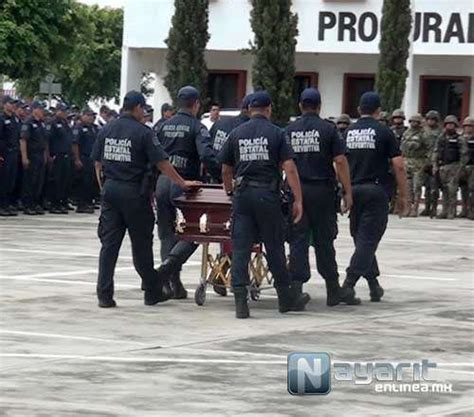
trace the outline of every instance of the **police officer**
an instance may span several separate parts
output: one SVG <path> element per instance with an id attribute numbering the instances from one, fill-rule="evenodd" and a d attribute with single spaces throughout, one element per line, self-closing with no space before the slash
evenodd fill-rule
<path id="1" fill-rule="evenodd" d="M 31 104 L 32 115 L 21 125 L 20 136 L 20 145 L 23 169 L 24 170 L 23 187 L 23 197 L 24 213 L 28 215 L 44 214 L 44 210 L 41 206 L 41 194 L 44 181 L 45 169 L 49 154 L 48 136 L 45 125 L 43 121 L 44 115 L 44 106 L 40 101 L 36 101 Z"/>
<path id="2" fill-rule="evenodd" d="M 231 272 L 237 319 L 250 317 L 247 301 L 249 278 L 248 266 L 253 245 L 260 240 L 264 242 L 269 267 L 274 279 L 274 285 L 278 294 L 280 313 L 303 310 L 309 299 L 309 295 L 299 293 L 296 287 L 292 286 L 286 263 L 284 243 L 285 239 L 284 221 L 279 193 L 281 177 L 281 166 L 286 174 L 288 183 L 294 196 L 293 215 L 295 223 L 300 221 L 303 213 L 301 189 L 297 169 L 293 160 L 294 154 L 286 139 L 284 131 L 270 122 L 271 110 L 271 100 L 268 92 L 262 91 L 253 94 L 250 101 L 251 120 L 241 125 L 232 131 L 220 154 L 224 187 L 230 195 L 233 191 L 233 177 L 237 184 L 233 201 L 232 228 L 232 241 L 233 247 Z"/>
<path id="3" fill-rule="evenodd" d="M 466 143 L 457 132 L 457 128 L 459 124 L 456 116 L 452 115 L 447 115 L 444 121 L 444 131 L 439 137 L 435 145 L 432 158 L 433 168 L 433 174 L 437 176 L 438 172 L 442 189 L 443 205 L 442 213 L 437 217 L 441 219 L 454 219 L 456 214 L 457 194 L 460 174 L 468 159 L 468 151 Z"/>
<path id="4" fill-rule="evenodd" d="M 410 210 L 409 217 L 418 217 L 418 210 L 421 197 L 422 187 L 425 181 L 425 168 L 430 150 L 430 144 L 425 136 L 422 125 L 423 119 L 420 114 L 416 114 L 409 118 L 410 127 L 403 135 L 401 145 L 401 150 L 405 161 L 405 165 L 407 176 Z"/>
<path id="5" fill-rule="evenodd" d="M 340 133 L 341 137 L 345 135 L 344 134 L 348 127 L 350 126 L 351 122 L 350 116 L 346 114 L 341 114 L 337 120 L 336 124 L 338 132 Z"/>
<path id="6" fill-rule="evenodd" d="M 367 279 L 370 291 L 371 301 L 380 301 L 384 292 L 377 279 L 380 272 L 375 254 L 379 243 L 385 231 L 388 219 L 388 206 L 392 184 L 389 170 L 391 161 L 392 169 L 395 174 L 399 192 L 397 203 L 399 215 L 405 215 L 407 210 L 406 177 L 404 165 L 397 139 L 390 129 L 380 124 L 377 120 L 380 110 L 380 96 L 374 92 L 367 92 L 362 95 L 359 105 L 359 110 L 361 117 L 358 122 L 351 126 L 346 133 L 346 143 L 350 168 L 354 202 L 350 217 L 350 231 L 355 244 L 355 250 L 352 256 L 343 287 L 354 288 L 361 275 Z"/>
<path id="7" fill-rule="evenodd" d="M 344 212 L 352 208 L 352 194 L 348 162 L 345 155 L 346 150 L 344 142 L 334 125 L 325 121 L 320 118 L 321 96 L 316 88 L 307 88 L 301 93 L 299 105 L 303 116 L 287 127 L 287 136 L 295 153 L 295 159 L 302 185 L 304 213 L 302 221 L 296 224 L 290 234 L 290 259 L 289 268 L 293 286 L 301 293 L 303 284 L 310 279 L 310 268 L 308 255 L 310 234 L 314 243 L 318 271 L 325 281 L 327 292 L 327 306 L 337 305 L 341 301 L 352 303 L 354 294 L 353 290 L 348 288 L 342 290 L 339 284 L 339 277 L 334 244 L 337 235 L 336 174 L 333 164 L 337 167 L 338 176 L 344 190 Z"/>
<path id="8" fill-rule="evenodd" d="M 468 155 L 468 159 L 466 165 L 464 169 L 466 182 L 467 182 L 468 193 L 467 200 L 467 216 L 470 220 L 474 220 L 474 118 L 470 117 L 466 117 L 463 122 L 463 138 L 467 145 Z"/>
<path id="9" fill-rule="evenodd" d="M 78 200 L 77 213 L 94 213 L 93 199 L 96 193 L 96 182 L 94 170 L 94 162 L 90 156 L 97 136 L 97 128 L 94 123 L 96 112 L 87 107 L 82 110 L 81 120 L 74 125 L 73 132 L 73 143 L 74 165 L 79 174 L 78 195 Z"/>
<path id="10" fill-rule="evenodd" d="M 162 124 L 167 120 L 174 116 L 175 111 L 174 110 L 173 106 L 168 103 L 164 103 L 161 107 L 161 118 L 157 121 L 153 127 L 153 130 L 156 134 L 160 129 Z"/>
<path id="11" fill-rule="evenodd" d="M 141 123 L 144 107 L 146 103 L 143 95 L 135 91 L 131 91 L 126 94 L 123 105 L 124 113 L 119 119 L 108 124 L 101 130 L 94 145 L 92 154 L 98 178 L 102 170 L 105 180 L 102 186 L 101 214 L 99 221 L 98 234 L 102 244 L 99 261 L 99 270 L 97 288 L 99 307 L 115 307 L 113 278 L 115 266 L 123 238 L 127 229 L 131 240 L 134 265 L 142 280 L 142 287 L 145 291 L 144 298 L 145 305 L 152 305 L 170 298 L 162 290 L 162 284 L 154 267 L 152 245 L 154 221 L 153 211 L 148 196 L 143 193 L 142 182 L 149 163 L 154 165 L 184 189 L 195 184 L 184 181 L 167 160 L 167 155 L 153 137 L 152 131 Z"/>
<path id="12" fill-rule="evenodd" d="M 3 111 L 0 115 L 0 216 L 17 216 L 17 211 L 13 205 L 13 192 L 15 185 L 17 175 L 19 146 L 20 122 L 15 113 L 15 108 L 12 97 L 7 96 L 2 97 Z"/>
<path id="13" fill-rule="evenodd" d="M 189 180 L 199 180 L 201 176 L 201 163 L 203 163 L 211 177 L 215 178 L 219 177 L 219 164 L 215 153 L 212 148 L 208 130 L 196 117 L 200 108 L 199 93 L 197 89 L 191 86 L 185 86 L 179 90 L 178 95 L 179 110 L 177 114 L 163 123 L 157 135 L 158 139 L 169 156 L 172 164 L 182 177 Z M 182 190 L 177 187 L 167 177 L 160 175 L 156 185 L 157 217 L 158 232 L 161 243 L 161 258 L 163 262 L 158 271 L 163 280 L 169 279 L 174 299 L 183 299 L 187 297 L 187 293 L 180 279 L 181 267 L 194 252 L 198 246 L 192 242 L 180 240 L 175 233 L 175 225 L 176 209 L 172 200 L 182 194 Z"/>
<path id="14" fill-rule="evenodd" d="M 49 145 L 50 155 L 52 159 L 51 172 L 52 184 L 50 198 L 51 196 L 51 203 L 50 212 L 54 214 L 68 214 L 68 193 L 72 175 L 72 149 L 73 135 L 67 119 L 67 113 L 68 107 L 63 103 L 59 103 L 56 107 L 55 117 L 47 128 L 49 135 Z"/>
<path id="15" fill-rule="evenodd" d="M 440 185 L 438 179 L 438 175 L 433 175 L 432 162 L 432 156 L 435 144 L 442 131 L 439 126 L 440 118 L 439 111 L 431 110 L 426 113 L 425 118 L 426 123 L 424 129 L 424 135 L 429 145 L 428 159 L 427 164 L 425 167 L 426 177 L 425 184 L 425 208 L 420 214 L 420 216 L 425 216 L 436 217 Z"/>

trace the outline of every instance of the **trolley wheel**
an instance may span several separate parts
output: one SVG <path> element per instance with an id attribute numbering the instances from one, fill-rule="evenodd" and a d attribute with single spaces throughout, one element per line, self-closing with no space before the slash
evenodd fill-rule
<path id="1" fill-rule="evenodd" d="M 260 289 L 257 287 L 251 287 L 250 290 L 250 296 L 253 301 L 258 301 L 260 297 Z"/>
<path id="2" fill-rule="evenodd" d="M 201 306 L 205 303 L 206 295 L 206 285 L 204 284 L 200 284 L 197 288 L 194 295 L 194 298 L 197 305 Z"/>
<path id="3" fill-rule="evenodd" d="M 213 285 L 214 292 L 221 296 L 227 296 L 227 291 L 226 287 L 222 284 L 218 284 L 220 285 Z"/>

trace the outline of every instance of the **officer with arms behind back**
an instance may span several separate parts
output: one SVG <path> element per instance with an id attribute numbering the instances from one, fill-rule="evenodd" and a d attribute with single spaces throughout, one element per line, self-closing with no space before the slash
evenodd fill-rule
<path id="1" fill-rule="evenodd" d="M 232 131 L 219 156 L 222 163 L 222 174 L 225 190 L 231 195 L 233 191 L 233 178 L 236 177 L 236 188 L 233 200 L 232 231 L 232 242 L 233 246 L 231 274 L 236 307 L 236 318 L 249 318 L 249 310 L 247 302 L 249 279 L 248 266 L 253 245 L 260 241 L 264 242 L 269 268 L 274 278 L 274 284 L 278 294 L 280 313 L 303 310 L 309 299 L 309 295 L 300 293 L 292 286 L 286 263 L 284 243 L 285 239 L 285 228 L 280 198 L 281 166 L 285 172 L 288 183 L 294 195 L 293 215 L 295 223 L 300 221 L 303 213 L 301 188 L 297 169 L 293 160 L 294 154 L 282 130 L 269 121 L 271 114 L 271 99 L 266 91 L 255 92 L 250 101 L 251 120 L 241 125 Z"/>
<path id="2" fill-rule="evenodd" d="M 350 216 L 350 231 L 355 244 L 355 251 L 350 261 L 343 287 L 348 288 L 353 288 L 361 276 L 366 278 L 369 285 L 371 301 L 380 301 L 384 292 L 377 279 L 380 274 L 375 254 L 379 243 L 386 229 L 388 219 L 389 203 L 392 181 L 389 171 L 391 161 L 392 169 L 395 174 L 399 194 L 397 200 L 398 212 L 400 216 L 405 215 L 408 207 L 407 198 L 407 184 L 404 163 L 398 141 L 390 129 L 382 125 L 377 121 L 380 110 L 380 98 L 376 92 L 367 92 L 362 95 L 359 106 L 361 117 L 358 122 L 351 126 L 346 133 L 346 139 L 353 191 L 353 206 Z"/>
<path id="3" fill-rule="evenodd" d="M 123 238 L 127 229 L 131 240 L 134 266 L 142 279 L 142 287 L 145 292 L 144 300 L 146 305 L 152 305 L 170 298 L 162 290 L 163 283 L 154 268 L 152 245 L 154 222 L 154 217 L 148 194 L 143 189 L 143 183 L 149 164 L 153 164 L 182 188 L 185 189 L 197 183 L 184 180 L 167 160 L 168 156 L 154 139 L 152 130 L 142 124 L 145 99 L 143 95 L 135 91 L 130 91 L 124 98 L 123 115 L 118 119 L 107 124 L 100 132 L 93 148 L 92 154 L 98 179 L 102 189 L 101 213 L 99 221 L 98 234 L 102 244 L 99 261 L 97 292 L 100 307 L 115 307 L 113 278 L 115 266 Z M 102 187 L 101 176 L 102 168 L 105 181 Z"/>
<path id="4" fill-rule="evenodd" d="M 339 277 L 334 244 L 337 235 L 336 178 L 333 161 L 337 168 L 338 176 L 344 190 L 344 211 L 349 211 L 352 206 L 352 193 L 348 163 L 345 154 L 346 150 L 344 142 L 334 125 L 321 119 L 319 113 L 321 106 L 321 97 L 319 91 L 313 88 L 307 88 L 301 93 L 299 105 L 303 116 L 288 126 L 287 134 L 296 156 L 296 162 L 302 186 L 304 209 L 303 220 L 294 226 L 290 238 L 290 272 L 293 286 L 301 293 L 303 284 L 309 280 L 311 274 L 308 255 L 310 235 L 314 241 L 318 272 L 325 280 L 327 291 L 327 306 L 333 306 L 342 301 L 351 304 L 354 300 L 354 291 L 348 288 L 342 289 L 339 284 Z"/>
<path id="5" fill-rule="evenodd" d="M 157 138 L 170 157 L 170 161 L 182 177 L 188 180 L 197 180 L 201 178 L 201 162 L 206 167 L 212 178 L 217 178 L 219 174 L 219 165 L 216 155 L 211 146 L 209 131 L 196 117 L 200 109 L 199 91 L 191 86 L 185 86 L 178 91 L 179 110 L 176 115 L 164 122 L 157 134 Z M 180 273 L 182 266 L 198 247 L 195 243 L 179 239 L 175 232 L 176 209 L 173 200 L 181 194 L 182 190 L 173 185 L 167 177 L 159 176 L 156 186 L 157 214 L 158 231 L 161 244 L 161 258 L 163 262 L 158 271 L 161 277 L 165 280 L 169 279 L 174 299 L 183 299 L 187 298 L 187 293 L 180 279 Z"/>

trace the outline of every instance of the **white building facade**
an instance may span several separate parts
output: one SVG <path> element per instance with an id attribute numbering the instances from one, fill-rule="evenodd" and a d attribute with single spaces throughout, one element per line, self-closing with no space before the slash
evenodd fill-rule
<path id="1" fill-rule="evenodd" d="M 373 89 L 378 62 L 382 0 L 293 0 L 293 10 L 298 16 L 298 35 L 296 48 L 295 105 L 299 91 L 308 86 L 318 86 L 323 100 L 322 115 L 326 117 L 347 113 L 355 118 L 358 99 L 363 92 Z M 409 76 L 402 106 L 408 115 L 436 108 L 442 115 L 455 114 L 461 118 L 474 113 L 474 94 L 471 94 L 474 74 L 474 0 L 412 0 L 413 18 L 412 41 L 408 63 Z M 250 0 L 210 0 L 209 32 L 211 36 L 207 46 L 206 59 L 209 72 L 209 96 L 212 101 L 218 101 L 224 107 L 236 107 L 243 96 L 252 90 L 252 56 L 241 51 L 248 47 L 253 35 L 249 22 L 251 6 Z M 166 40 L 174 10 L 174 0 L 131 0 L 125 5 L 122 60 L 121 97 L 130 89 L 138 89 L 144 73 L 152 73 L 155 78 L 151 103 L 158 110 L 162 103 L 171 100 L 163 82 L 166 71 Z"/>

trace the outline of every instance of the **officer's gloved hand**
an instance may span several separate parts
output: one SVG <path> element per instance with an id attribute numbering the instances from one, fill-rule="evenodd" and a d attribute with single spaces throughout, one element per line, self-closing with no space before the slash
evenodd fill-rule
<path id="1" fill-rule="evenodd" d="M 183 188 L 185 192 L 198 192 L 201 187 L 204 184 L 200 181 L 191 181 L 188 180 L 184 181 L 184 186 Z"/>

